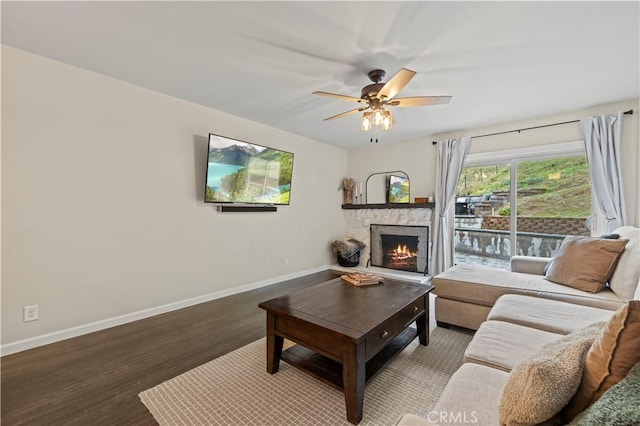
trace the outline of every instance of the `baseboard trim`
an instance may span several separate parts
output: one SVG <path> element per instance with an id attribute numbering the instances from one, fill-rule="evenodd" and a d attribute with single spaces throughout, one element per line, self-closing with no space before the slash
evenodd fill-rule
<path id="1" fill-rule="evenodd" d="M 159 306 L 142 310 L 119 316 L 86 324 L 9 343 L 0 346 L 0 356 L 8 355 L 30 349 L 98 331 L 150 317 L 236 294 L 286 281 L 330 269 L 330 264 L 305 270 L 241 286 Z"/>

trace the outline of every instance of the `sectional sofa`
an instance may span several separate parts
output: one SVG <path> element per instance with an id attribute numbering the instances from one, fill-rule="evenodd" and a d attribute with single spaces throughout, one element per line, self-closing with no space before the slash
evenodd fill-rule
<path id="1" fill-rule="evenodd" d="M 473 424 L 486 425 L 520 425 L 553 424 L 599 425 L 604 424 L 624 426 L 640 424 L 640 334 L 640 300 L 629 301 L 616 311 L 583 306 L 565 302 L 523 295 L 506 295 L 499 298 L 486 321 L 482 323 L 465 352 L 463 365 L 452 375 L 437 403 L 427 408 L 419 415 L 408 413 L 399 420 L 398 426 L 453 425 Z M 607 377 L 618 374 L 618 381 L 631 381 L 632 391 L 623 391 L 622 398 L 617 386 L 609 385 L 592 401 L 579 396 L 579 392 L 586 381 L 586 364 L 590 355 L 595 368 L 614 365 L 600 360 L 613 358 L 617 350 L 627 357 L 622 368 L 616 367 L 613 372 L 605 371 Z M 607 336 L 613 336 L 600 355 L 592 349 L 607 340 Z M 635 376 L 628 378 L 629 372 L 636 364 Z M 591 374 L 602 378 L 604 373 Z M 622 331 L 619 323 L 625 323 Z"/>
<path id="2" fill-rule="evenodd" d="M 398 425 L 469 424 L 491 425 L 576 424 L 640 424 L 640 296 L 640 228 L 622 227 L 615 231 L 622 243 L 602 245 L 624 247 L 614 263 L 615 270 L 608 270 L 608 284 L 599 291 L 584 291 L 548 280 L 563 275 L 569 279 L 592 271 L 606 254 L 585 256 L 576 265 L 574 259 L 563 265 L 562 250 L 552 259 L 530 259 L 519 257 L 512 259 L 512 271 L 503 271 L 493 268 L 457 266 L 433 278 L 436 294 L 436 315 L 439 325 L 453 324 L 477 330 L 464 355 L 464 363 L 451 377 L 438 402 L 418 415 L 408 413 L 399 420 Z M 573 243 L 568 237 L 567 246 Z"/>

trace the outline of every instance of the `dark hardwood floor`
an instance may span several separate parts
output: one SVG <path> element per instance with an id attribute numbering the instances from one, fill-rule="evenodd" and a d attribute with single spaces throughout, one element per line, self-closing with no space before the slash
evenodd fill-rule
<path id="1" fill-rule="evenodd" d="M 142 391 L 265 336 L 266 313 L 258 307 L 258 303 L 281 295 L 293 289 L 305 287 L 339 276 L 336 272 L 326 271 L 201 304 L 116 327 L 7 356 L 1 358 L 1 425 L 155 425 L 155 421 L 136 395 Z"/>

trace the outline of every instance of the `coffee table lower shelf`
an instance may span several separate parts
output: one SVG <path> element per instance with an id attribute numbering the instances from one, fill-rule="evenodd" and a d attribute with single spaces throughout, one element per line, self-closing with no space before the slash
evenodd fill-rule
<path id="1" fill-rule="evenodd" d="M 285 361 L 292 366 L 301 370 L 339 390 L 344 392 L 342 364 L 315 352 L 299 344 L 296 345 L 282 352 L 281 359 Z M 418 335 L 416 329 L 409 327 L 404 330 L 375 355 L 366 363 L 365 384 L 371 379 L 389 362 L 413 341 Z"/>

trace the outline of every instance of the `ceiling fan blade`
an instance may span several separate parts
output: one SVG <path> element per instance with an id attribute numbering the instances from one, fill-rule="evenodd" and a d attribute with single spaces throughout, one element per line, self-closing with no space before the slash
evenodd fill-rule
<path id="1" fill-rule="evenodd" d="M 392 98 L 398 94 L 415 75 L 417 73 L 413 71 L 403 68 L 395 74 L 380 90 L 377 95 L 377 99 L 384 99 L 388 100 Z"/>
<path id="2" fill-rule="evenodd" d="M 348 111 L 329 117 L 324 119 L 323 121 L 325 121 L 339 118 L 343 117 L 359 112 L 366 110 L 369 107 L 362 107 L 364 108 L 360 108 Z"/>
<path id="3" fill-rule="evenodd" d="M 366 102 L 364 99 L 338 94 L 320 91 L 316 91 L 311 94 L 329 97 L 338 99 L 353 102 L 357 102 L 361 103 Z"/>
<path id="4" fill-rule="evenodd" d="M 451 101 L 452 97 L 450 96 L 424 96 L 418 97 L 397 98 L 385 103 L 385 104 L 389 106 L 400 107 L 413 107 L 434 105 L 443 104 L 447 104 Z"/>

